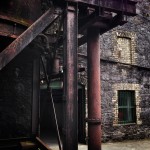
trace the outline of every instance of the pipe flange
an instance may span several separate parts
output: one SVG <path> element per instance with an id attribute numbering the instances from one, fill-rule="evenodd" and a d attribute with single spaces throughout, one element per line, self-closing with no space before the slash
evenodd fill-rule
<path id="1" fill-rule="evenodd" d="M 101 119 L 93 118 L 86 118 L 85 121 L 89 123 L 87 124 L 101 124 Z"/>

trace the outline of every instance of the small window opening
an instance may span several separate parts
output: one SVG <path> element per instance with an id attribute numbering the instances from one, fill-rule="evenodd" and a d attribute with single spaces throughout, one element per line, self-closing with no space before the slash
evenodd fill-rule
<path id="1" fill-rule="evenodd" d="M 131 91 L 125 90 L 126 91 L 122 90 L 119 90 L 118 93 L 118 123 L 120 124 L 135 123 L 136 123 L 136 112 L 135 97 L 135 91 Z"/>

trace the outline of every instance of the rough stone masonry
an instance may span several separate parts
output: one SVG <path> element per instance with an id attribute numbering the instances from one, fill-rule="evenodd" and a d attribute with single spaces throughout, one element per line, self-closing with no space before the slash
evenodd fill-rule
<path id="1" fill-rule="evenodd" d="M 122 26 L 120 26 L 100 36 L 101 58 L 101 77 L 102 87 L 101 85 L 102 93 L 102 118 L 103 138 L 103 142 L 112 140 L 119 141 L 127 139 L 141 139 L 150 137 L 150 100 L 150 37 L 150 1 L 146 0 L 138 1 L 137 8 L 137 16 L 129 18 L 127 18 L 129 22 Z M 117 91 L 119 90 L 130 90 L 135 91 L 136 109 L 136 122 L 132 124 L 118 124 L 118 106 Z M 86 67 L 86 45 L 79 48 L 79 53 L 83 55 L 79 59 L 79 64 Z M 86 77 L 86 73 L 82 75 Z"/>

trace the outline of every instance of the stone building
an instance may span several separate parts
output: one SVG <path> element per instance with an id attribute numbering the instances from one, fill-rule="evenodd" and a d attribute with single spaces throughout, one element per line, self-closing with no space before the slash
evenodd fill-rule
<path id="1" fill-rule="evenodd" d="M 150 111 L 150 54 L 149 50 L 150 42 L 150 18 L 149 14 L 150 10 L 149 6 L 150 2 L 147 0 L 140 0 L 137 6 L 137 11 L 138 15 L 136 17 L 126 18 L 129 21 L 125 24 L 107 32 L 100 36 L 101 58 L 101 73 L 102 121 L 102 140 L 105 142 L 111 140 L 138 139 L 150 137 L 149 125 L 150 120 L 149 115 Z M 42 132 L 39 134 L 42 138 L 42 133 L 50 131 L 54 132 L 55 124 L 52 105 L 51 101 L 48 99 L 47 88 L 45 81 L 44 69 L 39 67 L 43 65 L 39 63 L 39 53 L 48 54 L 49 42 L 53 39 L 50 35 L 55 34 L 53 28 L 46 33 L 48 38 L 45 38 L 45 35 L 39 35 L 37 39 L 25 48 L 27 49 L 8 64 L 4 69 L 0 71 L 0 139 L 22 137 L 27 137 L 36 136 L 38 129 Z M 86 45 L 82 45 L 78 51 L 78 64 L 79 68 L 78 73 L 78 100 L 77 104 L 78 110 L 78 128 L 79 142 L 85 143 L 87 139 L 85 118 L 87 117 L 87 62 Z M 59 71 L 59 76 L 52 77 L 50 85 L 52 92 L 58 119 L 58 125 L 61 132 L 65 132 L 63 127 L 64 115 L 63 107 L 65 103 L 63 95 L 63 89 L 62 78 L 63 74 L 62 57 L 62 47 L 60 46 L 58 53 L 58 57 L 60 60 L 60 66 L 55 71 Z M 9 34 L 5 33 L 6 35 L 0 36 L 2 42 L 0 43 L 1 51 L 9 44 L 12 42 L 12 37 L 8 38 Z M 14 30 L 11 36 L 15 33 L 15 38 L 28 27 L 20 23 L 19 30 L 16 30 L 18 26 L 10 24 L 11 31 Z M 27 17 L 31 22 L 32 18 L 28 18 L 28 15 L 33 13 L 34 9 L 31 6 L 29 14 L 23 11 L 19 8 L 15 10 L 21 12 L 21 16 L 27 14 Z M 44 59 L 42 63 L 51 66 L 48 71 L 52 72 L 52 65 Z M 43 0 L 43 9 L 47 9 L 47 3 Z M 32 21 L 35 21 L 41 14 L 33 14 L 38 16 Z M 36 100 L 39 98 L 38 91 L 40 94 L 40 102 Z M 57 41 L 53 47 L 57 46 L 58 42 Z M 41 87 L 39 84 L 39 77 L 41 82 Z M 19 3 L 22 7 L 22 3 L 18 0 Z M 7 22 L 11 23 L 11 19 Z M 39 76 L 39 68 L 41 72 Z M 39 0 L 40 5 L 41 7 L 41 1 Z M 57 26 L 57 23 L 52 25 Z M 34 0 L 32 6 L 34 6 Z M 25 3 L 26 6 L 29 3 Z M 2 8 L 4 12 L 6 11 Z M 36 12 L 41 12 L 37 10 Z"/>
<path id="2" fill-rule="evenodd" d="M 126 139 L 136 139 L 149 138 L 150 136 L 149 128 L 150 122 L 150 58 L 150 7 L 150 1 L 139 1 L 137 5 L 137 16 L 132 18 L 127 18 L 128 22 L 122 26 L 120 26 L 102 35 L 100 39 L 101 55 L 101 85 L 102 95 L 101 93 L 102 101 L 102 118 L 103 140 L 105 142 L 110 140 L 114 140 L 118 141 Z M 86 66 L 86 55 L 85 51 L 86 45 L 85 45 L 79 49 L 81 65 Z M 81 77 L 82 79 L 85 73 L 81 73 Z"/>

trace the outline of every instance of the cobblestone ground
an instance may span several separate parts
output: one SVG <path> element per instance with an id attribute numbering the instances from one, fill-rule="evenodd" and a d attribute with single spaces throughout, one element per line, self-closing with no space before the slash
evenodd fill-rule
<path id="1" fill-rule="evenodd" d="M 102 150 L 150 150 L 150 140 L 139 140 L 137 141 L 127 141 L 121 142 L 107 143 L 103 143 L 102 146 Z M 87 146 L 85 145 L 83 145 L 79 144 L 79 146 L 78 150 L 87 150 Z M 50 147 L 52 150 L 59 150 L 58 146 L 52 144 Z"/>
<path id="2" fill-rule="evenodd" d="M 143 140 L 132 140 L 120 142 L 116 142 L 102 143 L 102 150 L 150 150 L 150 139 L 147 139 Z M 52 135 L 50 134 L 44 134 L 42 138 L 42 135 L 41 138 L 48 146 L 49 147 L 53 150 L 59 150 L 57 139 L 55 135 L 53 135 L 49 137 L 49 135 Z M 87 145 L 85 145 L 79 144 L 78 146 L 78 150 L 88 150 Z"/>
<path id="3" fill-rule="evenodd" d="M 140 140 L 138 141 L 128 141 L 120 142 L 112 143 L 108 143 L 102 144 L 102 150 L 150 150 L 150 140 Z"/>
<path id="4" fill-rule="evenodd" d="M 102 144 L 102 150 L 150 150 L 150 140 L 140 140 L 136 141 L 126 141 L 122 142 L 106 143 Z M 80 145 L 79 148 L 79 150 L 87 150 L 87 146 L 83 145 Z"/>

